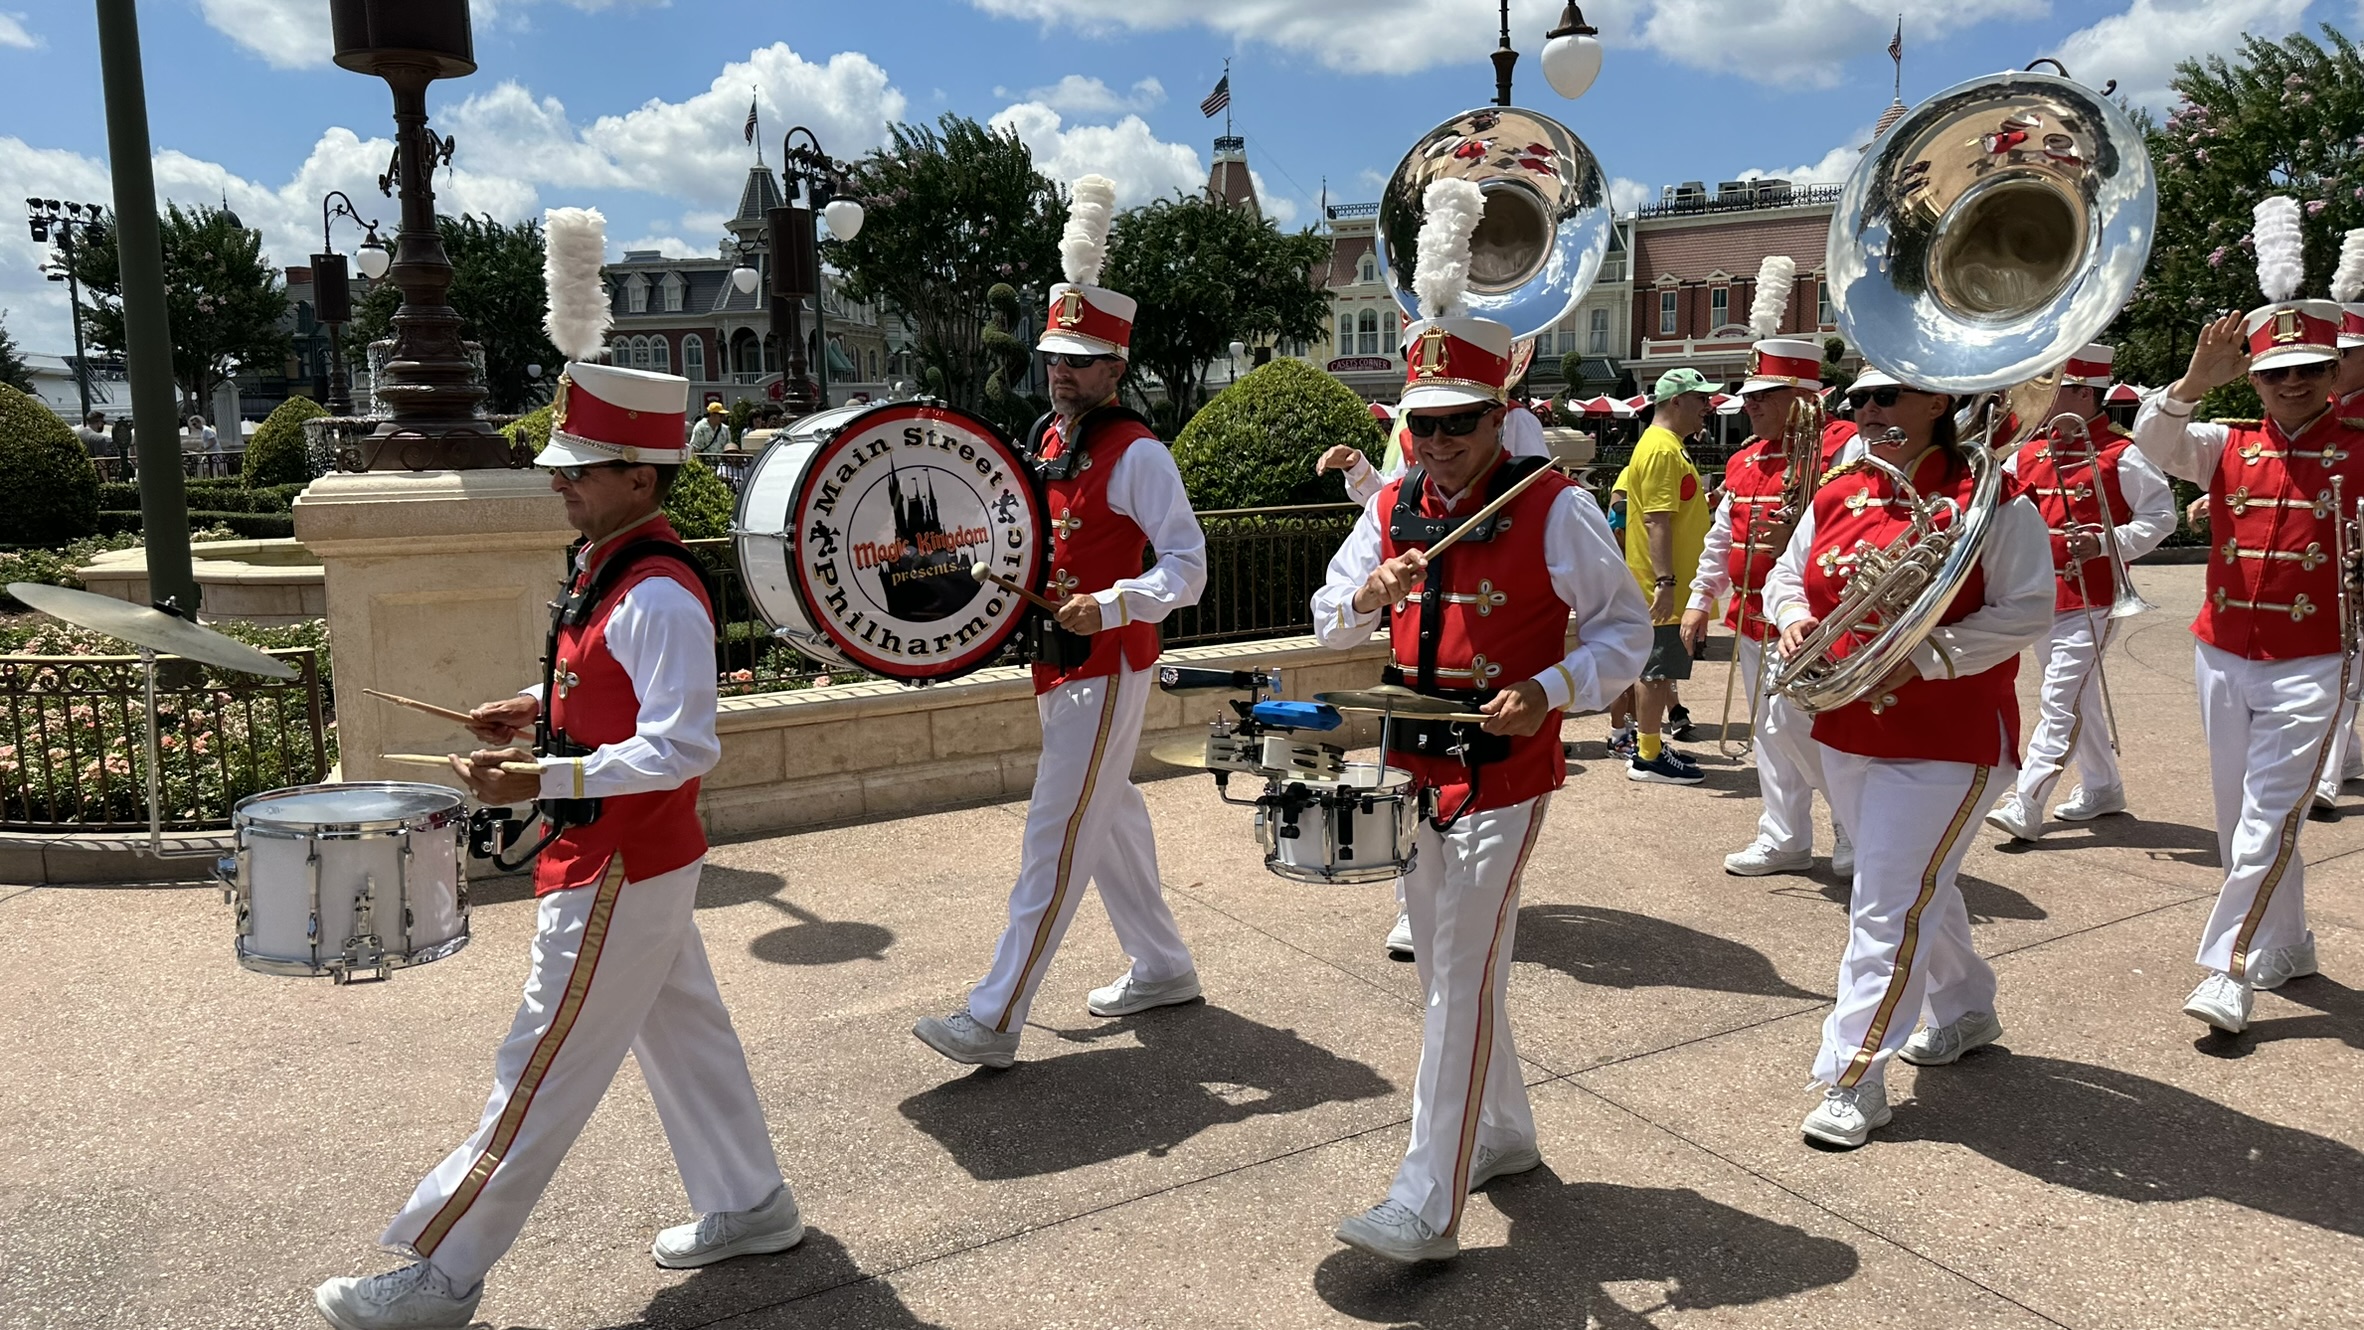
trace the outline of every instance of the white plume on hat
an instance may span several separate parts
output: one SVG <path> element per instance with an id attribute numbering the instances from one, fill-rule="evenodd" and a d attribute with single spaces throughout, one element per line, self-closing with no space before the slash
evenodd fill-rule
<path id="1" fill-rule="evenodd" d="M 1466 292 L 1471 273 L 1470 241 L 1486 209 L 1483 191 L 1475 182 L 1459 179 L 1439 179 L 1428 186 L 1423 197 L 1424 221 L 1417 241 L 1414 285 L 1423 318 L 1434 319 L 1466 315 Z"/>
<path id="2" fill-rule="evenodd" d="M 2258 203 L 2254 210 L 2255 225 L 2253 235 L 2260 286 L 2268 303 L 2279 303 L 2294 298 L 2304 280 L 2303 238 L 2299 204 L 2288 196 L 2271 196 Z"/>
<path id="3" fill-rule="evenodd" d="M 603 356 L 613 319 L 609 296 L 601 280 L 605 243 L 605 217 L 595 209 L 564 208 L 547 210 L 544 223 L 546 251 L 545 274 L 549 302 L 544 325 L 553 345 L 569 360 L 591 361 Z"/>
<path id="4" fill-rule="evenodd" d="M 2331 286 L 2332 299 L 2341 303 L 2354 303 L 2364 292 L 2364 227 L 2349 231 L 2345 234 L 2338 264 Z"/>
<path id="5" fill-rule="evenodd" d="M 1070 213 L 1060 244 L 1064 273 L 1067 281 L 1081 285 L 1097 285 L 1106 257 L 1107 237 L 1113 214 L 1115 186 L 1113 181 L 1097 174 L 1087 174 L 1074 182 Z"/>
<path id="6" fill-rule="evenodd" d="M 1758 272 L 1756 289 L 1749 316 L 1749 324 L 1754 338 L 1763 339 L 1776 335 L 1786 314 L 1793 290 L 1797 266 L 1794 258 L 1776 254 L 1765 257 Z"/>

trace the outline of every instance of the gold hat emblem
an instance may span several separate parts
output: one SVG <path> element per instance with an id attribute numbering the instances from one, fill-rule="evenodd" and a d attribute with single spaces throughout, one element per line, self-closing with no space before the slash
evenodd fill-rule
<path id="1" fill-rule="evenodd" d="M 1085 302 L 1079 291 L 1071 290 L 1062 294 L 1054 313 L 1054 320 L 1059 327 L 1069 329 L 1079 327 L 1084 318 Z"/>
<path id="2" fill-rule="evenodd" d="M 552 424 L 555 429 L 563 430 L 567 427 L 569 395 L 573 380 L 563 372 L 558 378 L 552 400 Z"/>
<path id="3" fill-rule="evenodd" d="M 1758 377 L 1761 371 L 1762 353 L 1759 349 L 1752 347 L 1746 363 L 1746 376 L 1751 378 Z"/>
<path id="4" fill-rule="evenodd" d="M 2277 310 L 2273 318 L 2272 341 L 2277 345 L 2299 342 L 2303 340 L 2304 335 L 2299 312 L 2289 309 Z"/>
<path id="5" fill-rule="evenodd" d="M 1445 374 L 1449 362 L 1448 336 L 1442 328 L 1432 327 L 1424 331 L 1414 345 L 1413 366 L 1416 376 L 1424 379 L 1440 377 Z"/>

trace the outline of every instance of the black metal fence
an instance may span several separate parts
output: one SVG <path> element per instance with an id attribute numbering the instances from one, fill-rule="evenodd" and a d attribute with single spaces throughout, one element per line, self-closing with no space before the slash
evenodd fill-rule
<path id="1" fill-rule="evenodd" d="M 56 657 L 9 655 L 0 663 L 0 829 L 38 832 L 135 830 L 147 827 L 147 731 L 143 670 L 137 656 Z M 284 681 L 211 668 L 175 657 L 159 657 L 158 732 L 162 822 L 171 830 L 227 828 L 234 804 L 254 792 L 321 781 L 335 758 L 314 650 L 299 648 L 268 651 L 297 669 L 297 678 Z"/>

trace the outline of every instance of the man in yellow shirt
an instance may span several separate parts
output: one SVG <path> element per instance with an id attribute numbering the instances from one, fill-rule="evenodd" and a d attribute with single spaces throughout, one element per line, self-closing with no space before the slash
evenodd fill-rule
<path id="1" fill-rule="evenodd" d="M 1702 428 L 1710 409 L 1710 385 L 1698 371 L 1684 367 L 1662 375 L 1651 393 L 1655 416 L 1636 447 L 1625 473 L 1628 512 L 1627 561 L 1652 609 L 1653 648 L 1637 685 L 1637 750 L 1629 765 L 1628 778 L 1638 782 L 1696 785 L 1704 781 L 1704 773 L 1690 757 L 1665 748 L 1662 731 L 1676 682 L 1691 677 L 1691 656 L 1679 633 L 1686 589 L 1695 574 L 1712 517 L 1702 479 L 1685 451 L 1684 440 Z"/>

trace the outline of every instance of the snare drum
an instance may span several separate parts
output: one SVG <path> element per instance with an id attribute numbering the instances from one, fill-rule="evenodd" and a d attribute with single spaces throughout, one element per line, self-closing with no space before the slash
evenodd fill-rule
<path id="1" fill-rule="evenodd" d="M 1280 877 L 1307 883 L 1361 883 L 1389 881 L 1407 870 L 1413 862 L 1420 801 L 1408 771 L 1351 762 L 1344 767 L 1343 779 L 1334 783 L 1273 780 L 1257 811 L 1257 831 L 1266 848 L 1266 868 Z"/>
<path id="2" fill-rule="evenodd" d="M 373 971 L 382 980 L 394 969 L 429 963 L 460 951 L 469 941 L 468 907 L 459 854 L 467 817 L 460 793 L 440 785 L 385 782 L 313 785 L 272 791 L 245 798 L 234 809 L 233 821 L 238 849 L 227 894 L 237 911 L 236 957 L 242 967 L 266 974 L 305 977 L 327 975 L 340 984 Z"/>

